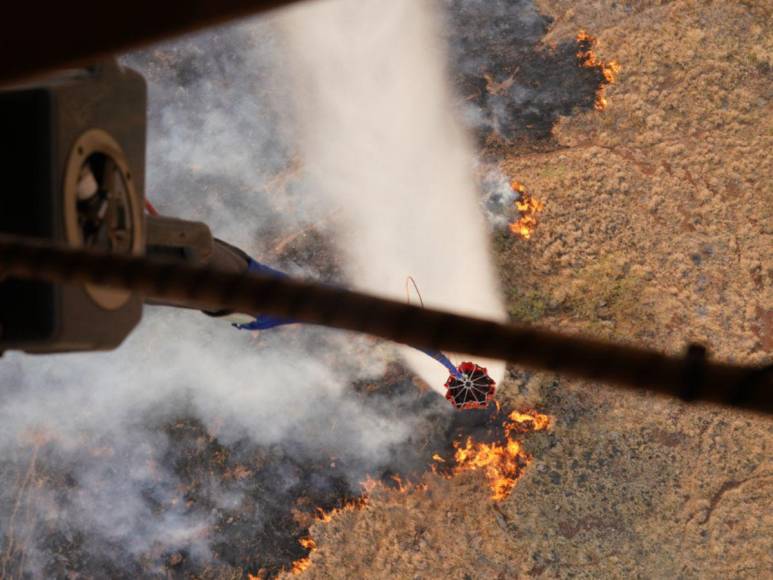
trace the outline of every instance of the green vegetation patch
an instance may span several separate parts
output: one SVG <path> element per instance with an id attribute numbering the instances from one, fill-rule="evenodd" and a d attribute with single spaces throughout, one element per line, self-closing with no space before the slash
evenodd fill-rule
<path id="1" fill-rule="evenodd" d="M 577 272 L 567 299 L 566 307 L 575 318 L 597 325 L 606 322 L 617 323 L 627 321 L 632 322 L 641 321 L 647 316 L 642 306 L 642 295 L 646 282 L 641 276 L 633 273 L 627 263 L 622 263 L 612 256 L 602 258 Z"/>
<path id="2" fill-rule="evenodd" d="M 538 320 L 543 317 L 548 309 L 548 301 L 542 293 L 534 290 L 523 290 L 515 288 L 510 288 L 507 293 L 507 309 L 512 321 L 517 322 L 533 322 Z"/>

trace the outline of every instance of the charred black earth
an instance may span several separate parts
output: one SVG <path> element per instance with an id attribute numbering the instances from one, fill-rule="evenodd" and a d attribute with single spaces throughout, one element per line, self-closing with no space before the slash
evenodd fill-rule
<path id="1" fill-rule="evenodd" d="M 598 91 L 607 81 L 600 67 L 587 67 L 578 62 L 578 54 L 589 48 L 581 40 L 561 42 L 552 46 L 541 41 L 552 25 L 552 19 L 539 13 L 532 0 L 493 0 L 482 2 L 463 0 L 446 0 L 451 54 L 450 67 L 461 98 L 468 108 L 467 118 L 481 141 L 493 134 L 509 142 L 534 144 L 549 138 L 553 126 L 560 116 L 568 116 L 575 112 L 594 108 Z"/>

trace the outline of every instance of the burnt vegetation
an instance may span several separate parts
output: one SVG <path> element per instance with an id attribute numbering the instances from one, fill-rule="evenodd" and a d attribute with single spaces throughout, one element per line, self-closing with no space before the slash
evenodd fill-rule
<path id="1" fill-rule="evenodd" d="M 362 505 L 363 488 L 353 482 L 353 473 L 392 489 L 415 484 L 430 470 L 450 476 L 455 467 L 454 444 L 470 437 L 479 442 L 500 442 L 506 437 L 503 425 L 509 411 L 491 405 L 486 409 L 450 413 L 446 402 L 433 391 L 418 389 L 409 371 L 394 363 L 380 380 L 351 385 L 349 395 L 366 407 L 383 410 L 385 419 L 413 416 L 418 427 L 405 442 L 393 447 L 384 463 L 366 472 L 350 458 L 340 457 L 291 441 L 265 447 L 248 438 L 226 442 L 220 440 L 215 428 L 208 428 L 191 413 L 182 412 L 178 418 L 147 422 L 141 426 L 167 445 L 157 459 L 148 454 L 147 469 L 159 475 L 141 480 L 141 499 L 147 519 L 147 537 L 154 537 L 152 520 L 176 518 L 183 522 L 201 522 L 201 528 L 192 539 L 126 542 L 119 525 L 113 533 L 79 524 L 78 483 L 84 464 L 101 460 L 110 474 L 103 473 L 106 483 L 117 477 L 130 481 L 136 477 L 127 466 L 138 463 L 130 456 L 144 451 L 118 447 L 107 441 L 83 439 L 83 448 L 65 456 L 53 442 L 42 439 L 34 444 L 27 463 L 1 465 L 2 470 L 26 472 L 30 478 L 15 490 L 16 515 L 6 533 L 2 561 L 4 577 L 21 577 L 32 553 L 45 576 L 83 578 L 110 577 L 236 578 L 248 575 L 267 579 L 288 571 L 311 551 L 302 541 L 308 537 L 309 526 L 326 514 L 346 505 Z M 124 489 L 109 489 L 107 484 L 94 509 L 121 511 Z M 53 508 L 47 520 L 35 519 L 43 500 Z M 520 437 L 531 431 L 528 427 L 516 430 Z M 438 465 L 438 454 L 448 460 Z"/>
<path id="2" fill-rule="evenodd" d="M 466 0 L 446 0 L 451 51 L 450 67 L 460 96 L 468 110 L 468 118 L 482 145 L 492 139 L 529 146 L 539 146 L 541 141 L 550 139 L 552 129 L 559 117 L 571 115 L 578 110 L 591 110 L 596 106 L 598 90 L 608 82 L 601 67 L 583 65 L 582 54 L 591 49 L 592 38 L 566 40 L 555 45 L 542 42 L 552 23 L 552 19 L 538 12 L 532 0 L 493 0 L 485 2 L 470 2 Z"/>

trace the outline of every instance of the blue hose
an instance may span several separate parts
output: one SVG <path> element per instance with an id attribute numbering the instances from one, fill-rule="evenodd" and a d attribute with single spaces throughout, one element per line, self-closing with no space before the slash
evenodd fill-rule
<path id="1" fill-rule="evenodd" d="M 260 314 L 252 321 L 248 323 L 238 324 L 233 324 L 233 326 L 241 330 L 265 330 L 284 325 L 294 324 L 299 323 L 292 319 L 278 317 Z M 417 347 L 413 347 L 432 358 L 441 364 L 455 377 L 461 379 L 462 375 L 455 365 L 441 352 Z M 287 278 L 287 274 L 260 263 L 249 257 L 248 272 L 279 278 Z"/>

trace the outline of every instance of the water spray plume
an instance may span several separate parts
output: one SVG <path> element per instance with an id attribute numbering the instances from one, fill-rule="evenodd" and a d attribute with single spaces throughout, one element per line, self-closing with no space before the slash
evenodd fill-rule
<path id="1" fill-rule="evenodd" d="M 352 286 L 385 297 L 404 300 L 406 276 L 412 276 L 420 286 L 426 305 L 503 321 L 505 315 L 490 255 L 486 225 L 480 208 L 474 170 L 474 153 L 457 117 L 445 63 L 445 51 L 435 3 L 412 0 L 345 0 L 307 4 L 289 11 L 283 21 L 300 121 L 302 155 L 311 185 L 340 210 L 341 250 L 349 259 L 344 262 Z M 440 393 L 447 374 L 420 354 L 401 349 L 404 356 L 423 379 Z M 500 362 L 480 360 L 498 383 L 504 375 L 504 365 Z"/>

